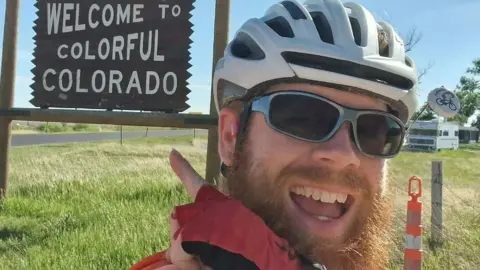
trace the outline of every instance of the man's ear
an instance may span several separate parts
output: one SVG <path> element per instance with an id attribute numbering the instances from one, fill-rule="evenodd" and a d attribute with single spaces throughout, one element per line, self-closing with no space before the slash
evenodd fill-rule
<path id="1" fill-rule="evenodd" d="M 237 137 L 239 124 L 239 117 L 238 113 L 234 110 L 227 107 L 220 112 L 218 125 L 219 145 L 219 154 L 221 159 L 225 165 L 230 166 L 232 165 L 234 157 L 235 145 Z"/>

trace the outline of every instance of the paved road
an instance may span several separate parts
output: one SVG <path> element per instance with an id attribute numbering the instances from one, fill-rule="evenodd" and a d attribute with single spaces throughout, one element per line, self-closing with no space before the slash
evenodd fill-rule
<path id="1" fill-rule="evenodd" d="M 120 132 L 116 133 L 84 133 L 62 134 L 51 134 L 53 135 L 37 134 L 13 135 L 12 138 L 12 146 L 22 146 L 44 144 L 78 142 L 94 141 L 105 140 L 120 140 Z M 176 136 L 185 135 L 193 135 L 193 130 L 163 130 L 159 131 L 148 131 L 148 137 Z M 123 138 L 126 139 L 145 137 L 145 131 L 137 131 L 133 132 L 123 132 Z M 195 130 L 196 134 L 200 134 L 204 135 L 208 134 L 208 131 L 204 130 Z"/>

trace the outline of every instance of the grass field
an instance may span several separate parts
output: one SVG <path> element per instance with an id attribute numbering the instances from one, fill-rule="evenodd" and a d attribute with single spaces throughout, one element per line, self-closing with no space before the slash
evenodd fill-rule
<path id="1" fill-rule="evenodd" d="M 0 269 L 126 269 L 139 259 L 168 246 L 168 219 L 172 206 L 190 201 L 168 164 L 167 155 L 173 146 L 184 154 L 202 176 L 205 172 L 206 146 L 205 136 L 192 142 L 191 136 L 163 138 L 148 138 L 125 140 L 123 147 L 117 142 L 99 142 L 12 148 L 8 199 L 0 206 Z M 407 180 L 413 173 L 422 178 L 424 183 L 424 205 L 423 222 L 426 230 L 423 240 L 425 258 L 424 269 L 477 269 L 480 264 L 480 175 L 480 145 L 466 147 L 460 151 L 448 151 L 432 154 L 402 152 L 400 156 L 391 162 L 391 187 L 396 189 L 396 224 L 397 242 L 392 251 L 391 269 L 401 269 L 404 240 Z M 431 163 L 433 159 L 444 160 L 444 210 L 445 242 L 443 248 L 435 252 L 429 250 L 428 243 L 430 224 L 430 181 Z"/>
<path id="2" fill-rule="evenodd" d="M 119 132 L 122 130 L 123 132 L 136 131 L 146 131 L 147 127 L 133 126 L 104 125 L 98 124 L 80 124 L 58 123 L 41 123 L 36 125 L 28 125 L 24 124 L 22 125 L 12 125 L 12 134 L 16 135 L 29 134 L 64 133 L 92 132 Z M 174 128 L 158 127 L 148 127 L 149 131 L 170 129 Z"/>

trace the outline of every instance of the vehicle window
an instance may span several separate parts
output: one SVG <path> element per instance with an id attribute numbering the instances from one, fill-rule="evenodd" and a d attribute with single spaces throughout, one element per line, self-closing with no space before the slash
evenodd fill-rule
<path id="1" fill-rule="evenodd" d="M 419 135 L 430 136 L 434 136 L 438 133 L 437 132 L 436 130 L 422 129 L 411 129 L 409 132 L 410 135 Z"/>

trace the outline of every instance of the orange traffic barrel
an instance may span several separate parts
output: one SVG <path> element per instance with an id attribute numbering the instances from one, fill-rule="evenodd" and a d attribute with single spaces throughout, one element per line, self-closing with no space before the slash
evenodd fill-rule
<path id="1" fill-rule="evenodd" d="M 422 202 L 419 200 L 422 194 L 422 182 L 420 178 L 414 176 L 409 179 L 408 190 L 408 195 L 412 198 L 407 203 L 407 217 L 406 232 L 404 254 L 404 270 L 418 270 L 422 269 L 422 263 L 423 259 L 422 250 L 422 238 L 423 226 L 421 225 L 422 207 Z M 412 184 L 416 182 L 418 186 L 418 192 L 412 192 Z"/>

